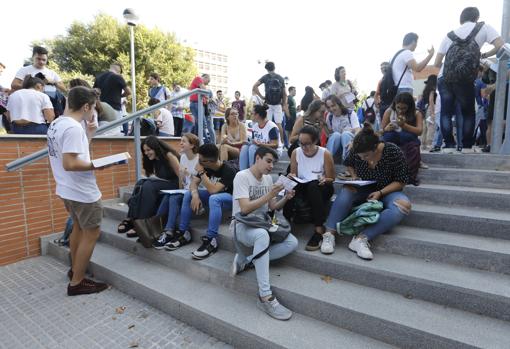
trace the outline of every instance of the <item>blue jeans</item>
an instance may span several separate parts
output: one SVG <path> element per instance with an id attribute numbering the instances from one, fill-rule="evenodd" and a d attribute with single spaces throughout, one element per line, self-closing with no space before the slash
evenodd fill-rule
<path id="1" fill-rule="evenodd" d="M 384 196 L 381 200 L 384 206 L 377 223 L 367 226 L 362 232 L 370 241 L 381 234 L 389 231 L 398 224 L 407 215 L 394 203 L 398 200 L 410 202 L 408 198 L 403 192 L 393 192 Z M 343 187 L 337 196 L 330 210 L 329 216 L 326 223 L 327 230 L 336 230 L 336 224 L 348 217 L 351 212 L 352 207 L 357 205 L 363 203 L 371 192 L 376 191 L 373 186 L 358 188 L 356 192 Z"/>
<path id="2" fill-rule="evenodd" d="M 253 247 L 253 253 L 245 258 L 246 263 L 252 262 L 255 268 L 260 297 L 265 297 L 272 294 L 270 286 L 269 275 L 269 264 L 270 260 L 275 260 L 283 257 L 293 252 L 298 246 L 298 240 L 290 233 L 283 242 L 279 243 L 270 244 L 270 238 L 268 233 L 265 229 L 259 228 L 252 228 L 247 226 L 242 223 L 236 223 L 236 240 L 249 247 Z M 253 259 L 256 255 L 265 250 L 269 245 L 269 250 L 258 258 Z M 242 255 L 241 251 L 237 252 Z"/>
<path id="3" fill-rule="evenodd" d="M 348 146 L 352 141 L 354 137 L 353 133 L 349 131 L 345 131 L 341 133 L 335 132 L 329 136 L 326 147 L 331 154 L 335 156 L 340 149 L 342 149 L 342 160 L 346 160 L 345 159 L 348 153 Z"/>
<path id="4" fill-rule="evenodd" d="M 455 140 L 453 136 L 453 132 L 452 117 L 455 115 L 457 130 L 457 145 L 466 148 L 471 148 L 474 144 L 475 139 L 474 135 L 475 129 L 475 90 L 472 84 L 458 83 L 446 83 L 442 77 L 438 81 L 438 88 L 441 99 L 441 131 L 447 148 L 451 148 L 455 146 Z"/>
<path id="5" fill-rule="evenodd" d="M 440 117 L 437 115 L 436 114 L 435 121 L 435 126 L 434 124 L 435 130 L 434 138 L 431 146 L 440 148 L 442 145 L 443 141 L 442 132 L 441 134 Z"/>
<path id="6" fill-rule="evenodd" d="M 255 159 L 255 152 L 257 151 L 258 147 L 257 145 L 251 144 L 246 144 L 241 147 L 239 159 L 239 164 L 240 170 L 243 170 L 249 168 L 254 163 Z"/>
<path id="7" fill-rule="evenodd" d="M 182 205 L 184 194 L 174 194 L 170 195 L 166 194 L 164 197 L 158 209 L 157 216 L 161 216 L 167 214 L 168 214 L 168 219 L 166 225 L 164 229 L 166 231 L 173 231 L 177 226 L 177 218 L 179 213 L 182 209 Z"/>
<path id="8" fill-rule="evenodd" d="M 413 88 L 398 88 L 397 93 L 397 95 L 401 93 L 411 93 L 409 94 L 413 95 Z"/>
<path id="9" fill-rule="evenodd" d="M 47 134 L 48 126 L 47 124 L 39 124 L 31 123 L 24 126 L 20 126 L 16 124 L 13 121 L 11 128 L 12 133 L 17 134 Z"/>
<path id="10" fill-rule="evenodd" d="M 190 102 L 190 110 L 193 116 L 195 122 L 191 122 L 185 119 L 184 118 L 182 133 L 192 133 L 197 134 L 197 127 L 196 127 L 198 120 L 198 102 L 192 102 L 194 101 Z"/>
<path id="11" fill-rule="evenodd" d="M 414 134 L 406 131 L 401 131 L 399 132 L 395 131 L 391 131 L 389 132 L 385 132 L 383 135 L 383 140 L 386 142 L 390 142 L 395 144 L 399 146 L 402 146 L 406 144 L 411 142 L 419 144 L 421 143 L 417 135 Z"/>
<path id="12" fill-rule="evenodd" d="M 206 234 L 208 238 L 213 238 L 217 236 L 222 217 L 222 211 L 231 211 L 232 207 L 232 195 L 224 192 L 222 193 L 211 194 L 205 189 L 199 189 L 198 194 L 203 206 L 209 208 L 209 217 L 208 228 Z M 187 191 L 183 198 L 181 209 L 179 230 L 184 231 L 189 230 L 190 222 L 192 213 L 191 204 L 192 195 L 190 191 Z"/>

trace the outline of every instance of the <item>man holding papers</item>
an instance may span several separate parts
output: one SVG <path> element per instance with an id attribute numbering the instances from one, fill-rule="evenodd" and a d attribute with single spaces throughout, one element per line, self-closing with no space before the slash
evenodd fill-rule
<path id="1" fill-rule="evenodd" d="M 359 235 L 354 236 L 348 248 L 357 254 L 360 258 L 368 260 L 374 259 L 368 242 L 381 234 L 390 230 L 400 222 L 411 211 L 411 204 L 403 190 L 409 179 L 407 164 L 404 156 L 399 147 L 391 143 L 381 142 L 370 125 L 366 123 L 361 131 L 354 138 L 352 148 L 344 163 L 353 179 L 360 179 L 364 181 L 376 181 L 373 185 L 357 186 L 345 184 L 332 205 L 329 216 L 326 222 L 326 231 L 333 235 L 337 229 L 337 224 L 346 218 L 350 213 L 352 207 L 368 200 L 377 200 L 383 202 L 383 210 L 380 215 L 377 223 L 367 226 Z"/>
<path id="2" fill-rule="evenodd" d="M 67 294 L 71 296 L 101 292 L 109 287 L 104 283 L 96 282 L 85 278 L 85 273 L 96 242 L 100 234 L 100 226 L 103 214 L 102 210 L 101 195 L 93 172 L 95 168 L 90 159 L 89 144 L 86 134 L 81 124 L 82 121 L 91 122 L 96 101 L 95 92 L 91 89 L 79 86 L 71 89 L 68 98 L 68 112 L 52 122 L 47 134 L 49 159 L 56 185 L 56 194 L 63 199 L 66 208 L 73 220 L 73 229 L 70 238 L 70 250 L 72 262 L 72 266 L 68 273 L 70 282 L 67 288 Z"/>

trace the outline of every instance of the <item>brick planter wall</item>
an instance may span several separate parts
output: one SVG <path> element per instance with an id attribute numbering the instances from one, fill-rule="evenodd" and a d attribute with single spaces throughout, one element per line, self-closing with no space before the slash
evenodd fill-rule
<path id="1" fill-rule="evenodd" d="M 39 237 L 55 232 L 63 231 L 67 215 L 61 199 L 55 195 L 55 186 L 48 158 L 42 159 L 14 172 L 8 172 L 4 169 L 6 164 L 16 159 L 30 154 L 41 149 L 46 146 L 46 138 L 42 136 L 17 136 L 9 135 L 0 137 L 0 265 L 10 264 L 25 258 L 40 255 Z M 90 154 L 93 159 L 121 152 L 130 152 L 133 159 L 127 165 L 115 166 L 105 170 L 95 172 L 98 185 L 102 193 L 102 200 L 110 199 L 118 196 L 118 187 L 135 184 L 134 142 L 132 137 L 101 137 L 93 140 Z M 177 150 L 179 139 L 169 139 L 168 142 Z"/>

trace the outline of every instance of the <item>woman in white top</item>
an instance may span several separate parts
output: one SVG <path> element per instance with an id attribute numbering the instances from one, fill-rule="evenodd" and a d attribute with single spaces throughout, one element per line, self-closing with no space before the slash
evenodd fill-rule
<path id="1" fill-rule="evenodd" d="M 255 123 L 252 127 L 252 137 L 251 144 L 246 144 L 242 146 L 239 157 L 239 165 L 241 170 L 249 168 L 255 162 L 255 153 L 259 146 L 265 146 L 276 150 L 278 156 L 281 156 L 283 146 L 278 127 L 275 123 L 267 119 L 267 115 L 268 105 L 256 105 L 254 108 L 254 112 L 253 119 Z"/>
<path id="2" fill-rule="evenodd" d="M 314 233 L 307 245 L 306 249 L 311 251 L 321 248 L 322 253 L 332 253 L 332 251 L 324 250 L 321 247 L 322 240 L 330 237 L 324 234 L 325 230 L 323 225 L 328 215 L 328 203 L 334 192 L 333 184 L 335 175 L 333 158 L 327 149 L 317 145 L 319 134 L 318 130 L 312 126 L 306 126 L 301 129 L 299 136 L 300 147 L 293 152 L 291 158 L 289 178 L 298 178 L 300 182 L 306 182 L 297 185 L 295 189 L 297 195 L 292 200 L 288 201 L 284 207 L 283 213 L 287 219 L 294 217 L 294 222 L 299 221 L 300 215 L 296 200 L 305 200 L 309 205 L 311 209 L 311 219 L 315 228 Z"/>
<path id="3" fill-rule="evenodd" d="M 174 127 L 173 118 L 171 112 L 167 108 L 163 107 L 159 109 L 152 112 L 154 119 L 159 130 L 158 135 L 164 137 L 174 136 Z M 160 100 L 151 97 L 147 105 L 151 106 L 160 103 Z"/>
<path id="4" fill-rule="evenodd" d="M 240 150 L 247 139 L 246 128 L 244 124 L 239 121 L 239 113 L 237 109 L 233 108 L 227 108 L 225 112 L 225 118 L 226 122 L 221 129 L 221 143 L 219 147 L 220 153 L 220 160 L 225 161 L 231 159 L 235 159 L 239 158 Z"/>
<path id="5" fill-rule="evenodd" d="M 12 124 L 12 132 L 16 134 L 47 134 L 48 124 L 52 122 L 55 116 L 52 104 L 48 96 L 42 92 L 44 89 L 44 83 L 41 79 L 27 75 L 23 82 L 23 88 L 13 93 L 10 97 L 7 105 L 8 115 Z"/>
<path id="6" fill-rule="evenodd" d="M 360 131 L 360 126 L 358 118 L 355 112 L 350 110 L 344 106 L 339 98 L 335 95 L 331 95 L 326 98 L 326 106 L 329 112 L 326 119 L 326 124 L 330 134 L 326 146 L 328 150 L 334 156 L 337 152 L 342 151 L 342 161 L 346 158 L 348 151 L 356 133 Z"/>
<path id="7" fill-rule="evenodd" d="M 200 144 L 198 137 L 191 133 L 186 133 L 182 135 L 180 145 L 181 149 L 181 153 L 179 169 L 179 188 L 189 190 L 191 179 L 197 173 L 196 168 L 199 159 L 198 152 Z M 168 215 L 167 223 L 159 239 L 153 243 L 153 247 L 157 249 L 163 249 L 167 243 L 169 243 L 173 237 L 176 228 L 177 218 L 181 210 L 181 207 L 184 195 L 182 194 L 166 194 L 158 210 L 157 216 Z"/>

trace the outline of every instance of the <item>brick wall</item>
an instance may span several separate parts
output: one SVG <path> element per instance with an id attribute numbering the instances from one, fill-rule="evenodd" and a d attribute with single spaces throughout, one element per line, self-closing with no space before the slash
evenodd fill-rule
<path id="1" fill-rule="evenodd" d="M 48 159 L 44 158 L 17 171 L 9 172 L 5 171 L 5 164 L 39 150 L 46 146 L 46 138 L 40 136 L 28 137 L 8 135 L 0 138 L 0 213 L 0 265 L 10 264 L 25 258 L 40 255 L 40 248 L 39 237 L 55 232 L 63 231 L 67 215 L 61 199 L 55 195 L 55 185 Z M 134 184 L 135 180 L 135 163 L 132 159 L 127 165 L 115 166 L 102 171 L 96 171 L 97 182 L 105 200 L 118 197 L 118 187 Z M 127 151 L 134 157 L 134 148 L 133 141 L 130 137 L 104 138 L 93 139 L 91 150 L 91 157 L 96 158 Z M 176 148 L 178 140 L 168 140 L 170 144 Z"/>

